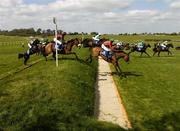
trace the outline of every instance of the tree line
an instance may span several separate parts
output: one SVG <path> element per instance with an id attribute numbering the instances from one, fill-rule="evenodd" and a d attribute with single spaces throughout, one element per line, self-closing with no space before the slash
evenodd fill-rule
<path id="1" fill-rule="evenodd" d="M 49 29 L 43 29 L 39 28 L 36 30 L 33 28 L 24 28 L 19 29 L 15 29 L 8 31 L 10 30 L 1 30 L 0 28 L 0 35 L 4 35 L 17 36 L 35 36 L 39 35 L 44 36 L 53 36 L 55 34 L 55 30 Z M 144 32 L 146 33 L 121 33 L 118 35 L 180 35 L 180 32 L 166 33 L 148 33 Z M 73 35 L 77 35 L 82 34 L 86 35 L 87 34 L 94 35 L 98 34 L 98 32 L 94 32 L 88 33 L 82 32 L 78 33 L 80 32 L 69 32 L 66 34 Z M 63 30 L 58 30 L 58 34 L 59 33 L 63 32 Z"/>
<path id="2" fill-rule="evenodd" d="M 19 29 L 15 29 L 8 31 L 10 30 L 1 30 L 0 28 L 0 35 L 4 35 L 17 36 L 35 36 L 40 35 L 44 36 L 42 35 L 47 36 L 51 36 L 55 35 L 55 30 L 49 29 L 43 29 L 39 28 L 36 30 L 33 28 L 23 28 Z M 89 33 L 79 32 L 81 33 L 77 32 L 69 32 L 66 34 L 73 35 L 85 34 L 85 35 Z M 92 32 L 89 34 L 93 35 L 98 34 L 97 32 Z M 62 33 L 64 31 L 62 30 L 58 30 L 58 33 Z"/>
<path id="3" fill-rule="evenodd" d="M 0 35 L 4 35 L 19 36 L 32 36 L 41 35 L 45 35 L 49 36 L 54 35 L 54 30 L 49 29 L 45 30 L 40 29 L 40 28 L 36 30 L 33 28 L 29 28 L 25 29 L 14 29 L 9 31 L 7 30 L 0 30 Z"/>

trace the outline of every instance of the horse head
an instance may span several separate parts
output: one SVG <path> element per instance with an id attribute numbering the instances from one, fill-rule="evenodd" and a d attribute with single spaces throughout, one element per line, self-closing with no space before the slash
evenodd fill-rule
<path id="1" fill-rule="evenodd" d="M 166 47 L 169 47 L 174 48 L 173 44 L 171 43 L 166 45 L 168 46 Z"/>
<path id="2" fill-rule="evenodd" d="M 81 46 L 81 41 L 77 38 L 73 39 L 72 39 L 66 42 L 67 48 L 71 48 L 70 49 L 75 45 L 75 46 L 80 48 Z"/>
<path id="3" fill-rule="evenodd" d="M 149 44 L 145 45 L 150 48 L 151 48 L 151 45 Z"/>
<path id="4" fill-rule="evenodd" d="M 81 40 L 80 40 L 77 38 L 76 38 L 71 41 L 73 41 L 73 45 L 75 45 L 77 47 L 81 48 Z"/>

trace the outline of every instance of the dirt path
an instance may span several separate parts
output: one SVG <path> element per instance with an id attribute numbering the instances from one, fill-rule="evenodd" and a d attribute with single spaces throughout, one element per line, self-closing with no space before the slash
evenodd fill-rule
<path id="1" fill-rule="evenodd" d="M 99 120 L 104 121 L 111 122 L 120 126 L 125 129 L 131 128 L 130 122 L 129 121 L 124 107 L 122 104 L 122 102 L 116 86 L 112 77 L 110 68 L 108 63 L 101 58 L 100 59 L 99 57 L 98 79 L 97 77 L 96 92 L 95 111 L 95 115 Z"/>

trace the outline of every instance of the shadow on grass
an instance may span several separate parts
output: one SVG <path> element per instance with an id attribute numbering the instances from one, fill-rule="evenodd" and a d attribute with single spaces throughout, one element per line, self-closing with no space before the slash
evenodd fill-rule
<path id="1" fill-rule="evenodd" d="M 9 94 L 8 93 L 0 92 L 0 99 L 2 97 L 9 96 Z"/>
<path id="2" fill-rule="evenodd" d="M 152 56 L 148 57 L 150 56 L 144 55 L 142 56 L 133 56 L 136 58 L 141 58 L 143 59 L 146 58 L 144 59 L 148 58 L 152 58 Z"/>
<path id="3" fill-rule="evenodd" d="M 170 58 L 174 57 L 174 55 L 166 55 L 162 56 L 160 55 L 159 57 L 155 55 L 155 56 L 152 57 L 162 58 L 160 57 L 164 58 L 162 57 L 167 58 L 169 57 Z"/>
<path id="4" fill-rule="evenodd" d="M 137 77 L 144 76 L 141 74 L 136 73 L 138 72 L 123 72 L 123 74 L 127 77 L 128 76 L 132 76 Z M 111 75 L 118 75 L 118 76 L 120 75 L 116 72 L 112 72 Z"/>
<path id="5" fill-rule="evenodd" d="M 145 121 L 142 123 L 140 124 L 145 128 L 147 129 L 145 130 L 160 131 L 180 131 L 180 112 L 172 112 L 174 113 L 170 113 L 165 115 L 159 119 L 153 118 L 155 119 L 150 119 L 146 121 Z M 143 130 L 142 128 L 137 126 L 138 125 L 135 125 L 134 130 Z"/>
<path id="6" fill-rule="evenodd" d="M 67 58 L 63 57 L 62 58 L 58 58 L 58 61 L 65 60 L 66 61 L 67 60 L 74 61 L 78 61 L 80 63 L 85 64 L 89 66 L 91 65 L 91 63 L 85 60 L 78 58 L 79 59 L 74 58 L 70 58 L 66 57 Z M 47 60 L 55 61 L 52 57 L 51 59 L 49 59 Z"/>

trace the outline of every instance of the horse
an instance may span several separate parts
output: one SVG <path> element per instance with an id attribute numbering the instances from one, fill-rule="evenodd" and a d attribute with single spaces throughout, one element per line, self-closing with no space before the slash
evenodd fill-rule
<path id="1" fill-rule="evenodd" d="M 130 47 L 129 43 L 123 43 L 120 45 L 116 44 L 114 48 L 114 49 L 119 50 L 129 50 L 130 48 Z"/>
<path id="2" fill-rule="evenodd" d="M 29 60 L 31 54 L 32 55 L 40 52 L 39 48 L 40 42 L 38 39 L 35 39 L 33 43 L 32 42 L 32 46 L 30 50 L 29 48 L 25 53 L 19 53 L 18 56 L 19 60 L 20 59 L 24 57 L 24 65 L 26 65 L 28 60 Z"/>
<path id="3" fill-rule="evenodd" d="M 180 47 L 176 47 L 176 50 L 180 50 Z"/>
<path id="4" fill-rule="evenodd" d="M 64 54 L 68 55 L 73 54 L 75 55 L 76 59 L 78 59 L 78 57 L 75 52 L 72 52 L 72 48 L 75 44 L 75 46 L 80 48 L 81 47 L 81 43 L 79 39 L 78 41 L 78 38 L 74 38 L 76 39 L 72 39 L 64 43 L 63 46 L 64 46 L 62 50 L 58 50 L 58 54 Z M 42 52 L 42 53 L 46 60 L 47 62 L 47 56 L 52 53 L 53 53 L 53 58 L 56 59 L 56 52 L 55 43 L 53 42 L 51 42 L 49 43 L 43 47 Z"/>
<path id="5" fill-rule="evenodd" d="M 100 47 L 93 47 L 91 51 L 90 57 L 85 61 L 89 61 L 89 59 L 91 64 L 92 60 L 92 57 L 98 58 L 96 57 L 100 56 L 106 61 L 109 63 L 112 63 L 113 64 L 115 69 L 117 70 L 115 71 L 119 74 L 118 75 L 122 76 L 120 75 L 125 75 L 123 74 L 118 62 L 119 59 L 122 58 L 127 62 L 129 61 L 129 53 L 127 53 L 123 51 L 117 50 L 113 50 L 113 53 L 111 59 L 109 59 L 105 56 L 102 54 L 103 49 Z"/>
<path id="6" fill-rule="evenodd" d="M 106 41 L 108 41 L 108 39 L 104 38 L 100 39 L 97 45 L 96 43 L 95 43 L 93 39 L 89 38 L 85 38 L 87 39 L 82 40 L 82 43 L 84 48 L 93 47 L 100 47 L 102 44 L 103 43 Z"/>
<path id="7" fill-rule="evenodd" d="M 169 50 L 170 46 L 172 48 L 174 48 L 173 44 L 169 43 L 171 44 L 167 44 L 166 46 L 167 47 L 163 49 L 162 47 L 157 45 L 158 44 L 155 44 L 153 49 L 154 53 L 153 56 L 157 53 L 158 53 L 158 57 L 160 57 L 161 50 L 163 52 L 168 52 L 168 56 L 169 54 L 173 55 L 172 54 Z"/>
<path id="8" fill-rule="evenodd" d="M 131 50 L 130 53 L 134 52 L 137 51 L 135 52 L 140 52 L 141 53 L 140 58 L 144 52 L 147 56 L 151 57 L 150 56 L 146 51 L 147 48 L 151 48 L 151 45 L 149 44 L 144 44 L 143 49 L 142 47 L 139 51 L 139 47 L 138 49 L 137 45 L 135 45 L 131 46 Z"/>

